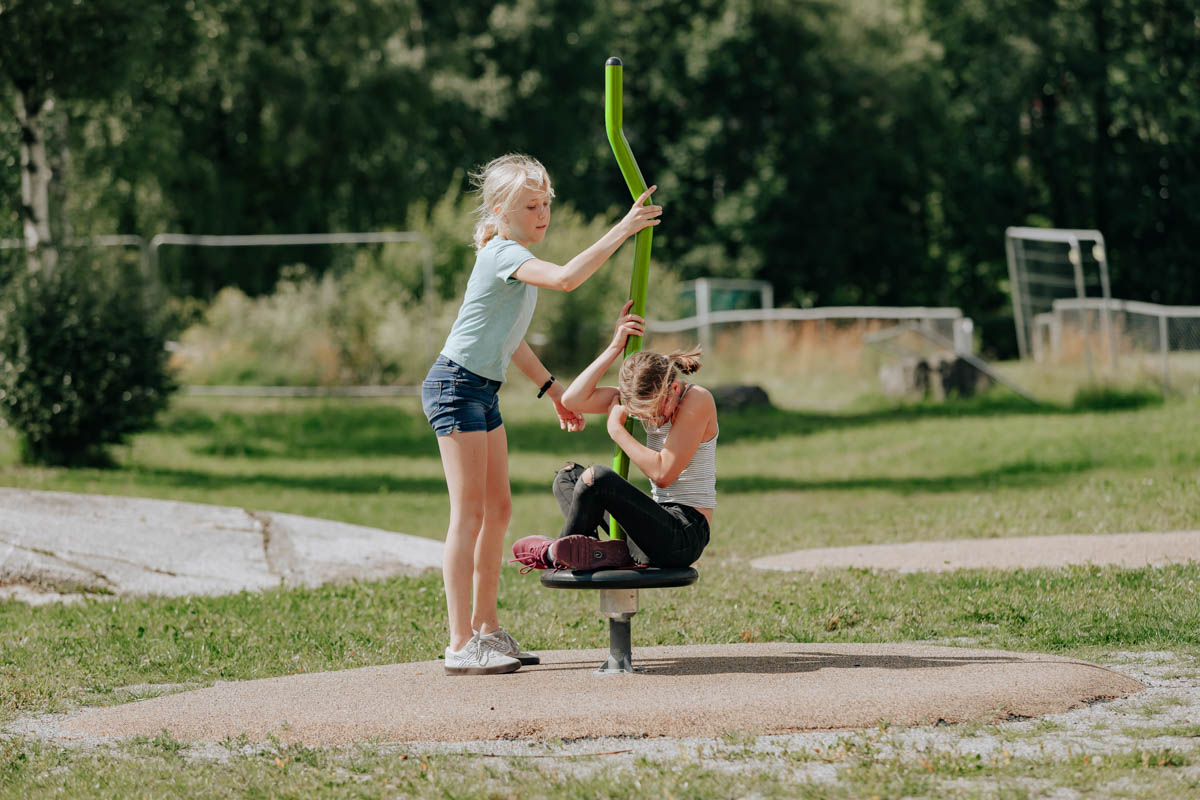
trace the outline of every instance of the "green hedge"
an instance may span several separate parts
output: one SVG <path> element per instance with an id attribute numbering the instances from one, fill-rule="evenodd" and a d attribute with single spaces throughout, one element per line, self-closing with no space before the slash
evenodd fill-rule
<path id="1" fill-rule="evenodd" d="M 116 265 L 93 262 L 85 256 L 64 254 L 53 276 L 29 273 L 15 276 L 0 299 L 0 413 L 19 435 L 23 461 L 48 465 L 98 465 L 110 462 L 105 446 L 122 442 L 129 434 L 148 428 L 176 386 L 167 369 L 167 318 L 152 301 L 135 271 Z"/>

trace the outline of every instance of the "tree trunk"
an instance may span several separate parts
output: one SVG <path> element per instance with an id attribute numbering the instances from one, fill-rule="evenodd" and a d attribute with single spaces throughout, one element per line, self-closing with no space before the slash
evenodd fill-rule
<path id="1" fill-rule="evenodd" d="M 29 96 L 18 90 L 16 97 L 16 111 L 20 129 L 21 187 L 22 194 L 21 211 L 25 246 L 30 270 L 51 275 L 56 268 L 58 254 L 52 236 L 50 222 L 50 191 L 52 172 L 47 155 L 42 114 L 54 106 L 49 97 Z"/>
<path id="2" fill-rule="evenodd" d="M 73 237 L 67 208 L 67 179 L 70 169 L 70 152 L 68 146 L 68 116 L 64 108 L 47 112 L 43 126 L 47 136 L 47 158 L 50 169 L 50 178 L 48 187 L 50 240 L 57 246 L 68 245 Z"/>

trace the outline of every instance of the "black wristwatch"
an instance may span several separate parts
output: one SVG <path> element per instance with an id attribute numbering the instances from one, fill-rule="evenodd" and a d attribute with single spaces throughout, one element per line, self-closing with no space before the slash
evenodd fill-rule
<path id="1" fill-rule="evenodd" d="M 551 375 L 538 392 L 537 397 L 540 399 L 547 391 L 556 379 Z"/>

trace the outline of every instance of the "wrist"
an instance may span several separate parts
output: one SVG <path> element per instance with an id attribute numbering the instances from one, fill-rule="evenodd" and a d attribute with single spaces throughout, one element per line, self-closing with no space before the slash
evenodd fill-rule
<path id="1" fill-rule="evenodd" d="M 542 384 L 537 394 L 538 399 L 549 392 L 552 398 L 556 396 L 553 391 L 554 387 L 558 387 L 558 396 L 561 396 L 562 389 L 558 385 L 554 375 L 549 375 L 548 379 Z"/>

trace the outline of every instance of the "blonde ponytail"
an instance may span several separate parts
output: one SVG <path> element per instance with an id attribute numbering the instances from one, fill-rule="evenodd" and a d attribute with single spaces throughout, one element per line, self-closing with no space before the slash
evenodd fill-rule
<path id="1" fill-rule="evenodd" d="M 474 233 L 474 245 L 476 250 L 482 249 L 498 232 L 498 227 L 495 222 L 488 220 L 480 220 L 477 224 Z"/>

